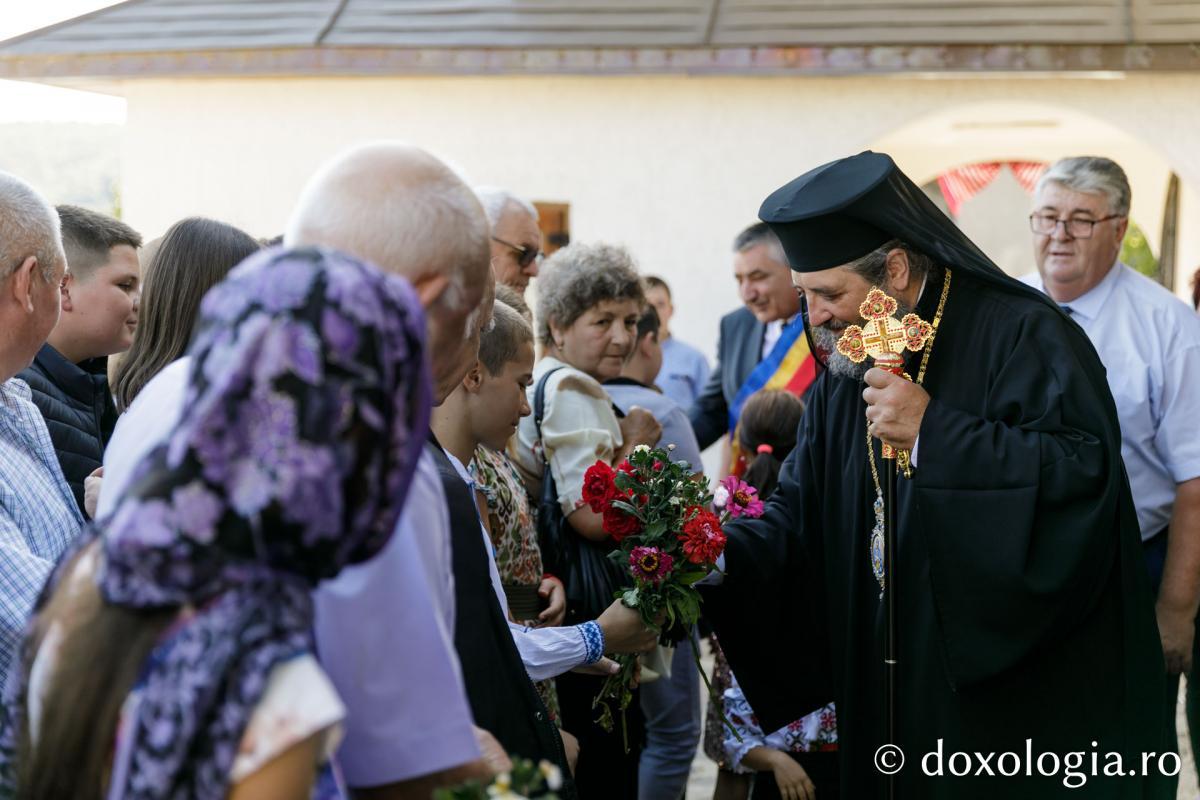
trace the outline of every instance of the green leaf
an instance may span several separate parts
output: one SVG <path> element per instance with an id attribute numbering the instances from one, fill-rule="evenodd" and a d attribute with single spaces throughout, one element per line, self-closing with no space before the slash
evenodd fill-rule
<path id="1" fill-rule="evenodd" d="M 660 519 L 647 524 L 641 535 L 648 539 L 655 539 L 660 537 L 667 531 L 667 522 Z"/>
<path id="2" fill-rule="evenodd" d="M 640 509 L 625 501 L 619 500 L 612 502 L 612 506 L 633 516 L 644 522 L 645 521 L 641 513 Z"/>
<path id="3" fill-rule="evenodd" d="M 639 604 L 639 593 L 637 588 L 625 590 L 621 596 L 622 603 L 629 608 L 637 608 Z"/>

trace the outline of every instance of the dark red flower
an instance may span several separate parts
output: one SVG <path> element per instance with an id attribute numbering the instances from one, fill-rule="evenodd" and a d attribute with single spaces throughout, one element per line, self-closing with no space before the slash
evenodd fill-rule
<path id="1" fill-rule="evenodd" d="M 659 548 L 642 546 L 633 548 L 629 561 L 632 575 L 653 586 L 659 586 L 672 569 L 674 560 L 672 556 L 663 552 Z"/>
<path id="2" fill-rule="evenodd" d="M 606 510 L 617 492 L 614 482 L 615 473 L 610 465 L 602 461 L 598 461 L 585 471 L 582 493 L 583 498 L 594 513 L 601 513 Z"/>
<path id="3" fill-rule="evenodd" d="M 603 511 L 603 520 L 602 524 L 603 530 L 619 543 L 627 536 L 636 534 L 641 531 L 641 524 L 637 518 L 613 506 L 610 506 Z"/>
<path id="4" fill-rule="evenodd" d="M 625 472 L 630 475 L 635 475 L 636 468 L 626 459 L 623 459 L 617 466 L 617 471 Z"/>
<path id="5" fill-rule="evenodd" d="M 683 530 L 678 537 L 682 542 L 683 551 L 688 560 L 696 564 L 714 564 L 723 551 L 726 541 L 726 537 L 721 528 L 719 518 L 709 510 L 698 507 L 693 507 L 688 511 L 694 515 L 683 525 Z"/>

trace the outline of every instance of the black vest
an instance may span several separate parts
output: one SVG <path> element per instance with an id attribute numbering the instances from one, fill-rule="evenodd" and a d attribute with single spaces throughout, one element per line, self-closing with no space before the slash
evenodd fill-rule
<path id="1" fill-rule="evenodd" d="M 568 774 L 560 736 L 526 671 L 490 579 L 489 564 L 477 509 L 472 493 L 444 452 L 434 441 L 426 446 L 438 469 L 449 510 L 455 595 L 455 645 L 461 664 L 467 694 L 477 726 L 491 732 L 511 756 L 537 761 L 545 759 L 561 767 L 565 779 Z M 574 797 L 573 788 L 562 797 Z"/>

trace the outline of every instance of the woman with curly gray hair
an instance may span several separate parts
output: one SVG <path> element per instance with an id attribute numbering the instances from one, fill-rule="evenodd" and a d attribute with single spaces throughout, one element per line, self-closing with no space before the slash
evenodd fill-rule
<path id="1" fill-rule="evenodd" d="M 560 249 L 544 263 L 539 274 L 536 331 L 545 353 L 535 368 L 528 400 L 535 413 L 521 421 L 518 431 L 518 460 L 528 474 L 543 476 L 541 527 L 552 526 L 563 556 L 552 567 L 567 584 L 568 624 L 595 618 L 605 606 L 595 607 L 598 594 L 587 563 L 607 562 L 604 553 L 613 546 L 602 525 L 602 516 L 591 511 L 583 499 L 584 472 L 599 459 L 616 466 L 639 444 L 655 445 L 662 431 L 655 418 L 643 409 L 634 409 L 620 419 L 601 383 L 618 376 L 635 343 L 637 322 L 645 302 L 641 282 L 633 259 L 624 248 L 605 244 L 576 244 Z M 625 752 L 621 734 L 605 732 L 595 724 L 592 703 L 604 679 L 570 672 L 557 679 L 563 727 L 578 736 L 581 754 L 575 773 L 581 798 L 636 798 L 637 768 L 644 728 L 636 699 L 628 708 L 629 753 Z M 543 399 L 539 426 L 537 397 L 540 388 Z M 611 586 L 604 605 L 612 600 Z"/>

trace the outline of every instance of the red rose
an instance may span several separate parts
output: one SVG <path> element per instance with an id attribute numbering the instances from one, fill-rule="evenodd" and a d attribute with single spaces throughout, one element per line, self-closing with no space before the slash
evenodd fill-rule
<path id="1" fill-rule="evenodd" d="M 604 531 L 609 534 L 618 544 L 627 536 L 636 534 L 641 532 L 641 524 L 637 518 L 615 507 L 610 506 L 604 510 L 602 526 Z"/>
<path id="2" fill-rule="evenodd" d="M 635 467 L 626 458 L 617 465 L 617 471 L 625 472 L 626 474 L 633 475 L 635 474 Z"/>
<path id="3" fill-rule="evenodd" d="M 683 526 L 683 530 L 678 537 L 682 542 L 684 553 L 688 560 L 696 564 L 714 564 L 723 551 L 726 541 L 726 537 L 721 528 L 719 518 L 709 510 L 695 507 L 688 511 L 695 511 L 694 516 Z"/>
<path id="4" fill-rule="evenodd" d="M 602 513 L 607 509 L 616 492 L 614 481 L 615 473 L 609 465 L 602 461 L 597 461 L 585 473 L 582 491 L 582 497 L 594 513 Z"/>

